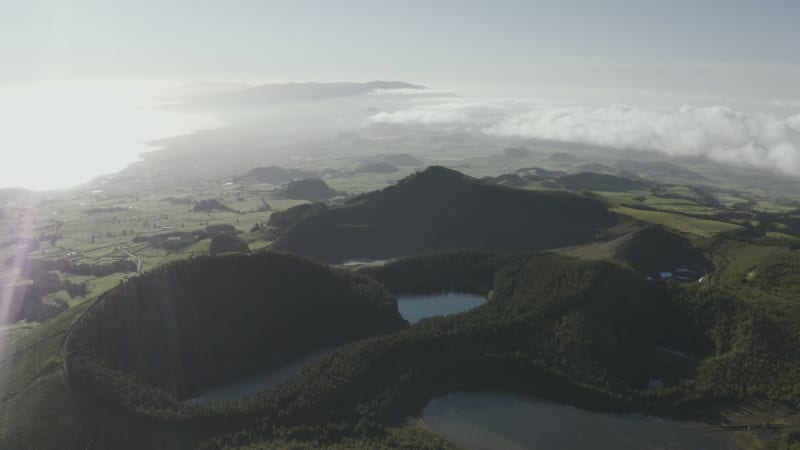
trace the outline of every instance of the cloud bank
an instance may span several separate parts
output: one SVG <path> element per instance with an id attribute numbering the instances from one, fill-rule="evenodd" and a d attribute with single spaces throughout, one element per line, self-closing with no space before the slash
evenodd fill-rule
<path id="1" fill-rule="evenodd" d="M 528 104 L 514 100 L 489 100 L 484 102 L 460 100 L 459 101 L 414 106 L 410 108 L 374 114 L 370 119 L 374 122 L 397 124 L 442 125 L 459 125 L 491 135 L 521 137 L 663 153 L 668 155 L 704 157 L 722 163 L 770 169 L 800 176 L 800 114 L 779 114 L 771 112 L 747 112 L 722 106 L 683 106 L 676 109 L 659 111 L 621 105 L 600 106 Z"/>

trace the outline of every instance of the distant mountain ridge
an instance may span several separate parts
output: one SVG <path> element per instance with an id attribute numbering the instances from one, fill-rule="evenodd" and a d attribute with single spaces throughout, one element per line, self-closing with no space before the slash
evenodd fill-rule
<path id="1" fill-rule="evenodd" d="M 323 83 L 316 82 L 264 84 L 230 92 L 202 97 L 182 104 L 182 106 L 199 107 L 249 107 L 268 106 L 272 104 L 317 101 L 355 96 L 379 90 L 396 90 L 403 89 L 424 90 L 426 87 L 409 83 L 396 81 L 371 81 L 362 83 L 354 82 L 345 82 Z"/>
<path id="2" fill-rule="evenodd" d="M 589 172 L 583 172 L 579 173 L 566 175 L 556 178 L 556 181 L 567 189 L 576 190 L 582 189 L 594 191 L 620 191 L 641 190 L 649 188 L 651 184 L 643 180 L 617 176 L 608 174 Z"/>
<path id="3" fill-rule="evenodd" d="M 276 185 L 286 183 L 298 179 L 311 178 L 315 178 L 319 176 L 315 171 L 292 169 L 287 169 L 280 166 L 261 166 L 252 169 L 245 174 L 235 178 L 235 181 L 251 181 Z"/>

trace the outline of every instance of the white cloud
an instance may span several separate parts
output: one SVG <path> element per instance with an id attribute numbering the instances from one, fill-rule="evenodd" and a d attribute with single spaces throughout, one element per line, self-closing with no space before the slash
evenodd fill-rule
<path id="1" fill-rule="evenodd" d="M 685 106 L 669 110 L 653 110 L 622 105 L 598 106 L 527 103 L 517 100 L 489 100 L 485 101 L 461 99 L 456 102 L 418 104 L 410 108 L 376 114 L 371 117 L 371 121 L 396 124 L 433 124 L 462 126 L 499 136 L 518 136 L 538 139 L 594 145 L 612 148 L 658 152 L 672 155 L 705 157 L 722 163 L 767 168 L 800 175 L 800 114 L 789 115 L 772 112 L 747 112 L 722 106 Z"/>
<path id="2" fill-rule="evenodd" d="M 706 157 L 720 162 L 774 169 L 800 175 L 800 116 L 783 117 L 764 113 L 747 113 L 720 106 L 699 107 L 685 106 L 673 112 L 657 112 L 615 105 L 601 108 L 569 107 L 553 109 L 541 108 L 511 117 L 486 129 L 489 134 L 524 136 L 534 138 L 604 146 L 614 148 L 661 152 L 671 155 Z"/>
<path id="3" fill-rule="evenodd" d="M 430 103 L 417 105 L 410 108 L 379 112 L 370 118 L 371 122 L 394 124 L 451 124 L 474 125 L 488 125 L 508 116 L 508 105 L 486 101 L 470 101 L 453 101 L 437 103 Z"/>
<path id="4" fill-rule="evenodd" d="M 469 119 L 467 115 L 455 110 L 441 110 L 417 108 L 402 110 L 391 112 L 380 112 L 374 115 L 371 120 L 378 123 L 399 124 L 406 124 L 410 123 L 419 124 L 436 124 L 459 123 L 466 123 Z"/>

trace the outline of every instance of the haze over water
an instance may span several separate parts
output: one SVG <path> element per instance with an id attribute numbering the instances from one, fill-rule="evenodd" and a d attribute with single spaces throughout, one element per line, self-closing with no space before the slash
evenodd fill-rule
<path id="1" fill-rule="evenodd" d="M 4 56 L 0 78 L 0 186 L 22 186 L 39 189 L 67 187 L 122 168 L 147 149 L 143 142 L 217 125 L 210 117 L 185 116 L 148 109 L 164 82 L 127 83 L 108 80 L 214 80 L 274 82 L 399 80 L 455 92 L 466 97 L 399 110 L 375 111 L 378 122 L 399 125 L 471 126 L 497 135 L 559 141 L 622 149 L 635 149 L 767 169 L 800 176 L 800 58 L 797 51 L 799 2 L 776 0 L 767 8 L 758 3 L 711 0 L 703 2 L 517 2 L 406 2 L 401 9 L 392 3 L 353 1 L 248 2 L 235 8 L 223 2 L 178 0 L 168 1 L 70 2 L 43 0 L 4 3 L 0 20 L 0 53 Z M 559 105 L 518 104 L 515 99 L 555 87 Z M 507 120 L 491 121 L 501 115 Z"/>
<path id="2" fill-rule="evenodd" d="M 0 187 L 22 187 L 38 190 L 67 188 L 89 181 L 94 177 L 119 171 L 138 159 L 142 153 L 157 148 L 147 145 L 149 141 L 222 125 L 214 116 L 166 111 L 157 107 L 162 103 L 158 96 L 171 86 L 161 82 L 94 81 L 55 81 L 18 84 L 0 84 L 0 150 L 4 163 L 0 167 Z"/>

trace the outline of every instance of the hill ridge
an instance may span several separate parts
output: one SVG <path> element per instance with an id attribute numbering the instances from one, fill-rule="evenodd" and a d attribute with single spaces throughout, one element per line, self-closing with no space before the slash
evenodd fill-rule
<path id="1" fill-rule="evenodd" d="M 507 252 L 525 250 L 536 250 L 592 241 L 599 230 L 614 225 L 617 220 L 601 199 L 579 193 L 531 191 L 501 186 L 471 177 L 454 170 L 439 166 L 433 166 L 415 173 L 384 189 L 360 195 L 339 206 L 312 209 L 308 206 L 299 206 L 273 215 L 270 219 L 271 225 L 278 229 L 279 237 L 272 249 L 297 253 L 333 262 L 355 257 L 381 258 L 403 256 L 445 249 L 465 249 Z"/>

